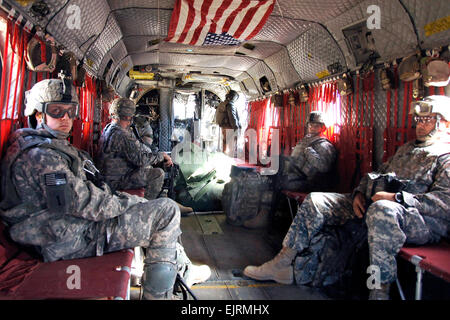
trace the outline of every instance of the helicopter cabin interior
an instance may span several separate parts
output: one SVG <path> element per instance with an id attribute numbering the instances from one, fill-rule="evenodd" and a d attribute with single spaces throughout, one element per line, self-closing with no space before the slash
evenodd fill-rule
<path id="1" fill-rule="evenodd" d="M 0 149 L 3 156 L 8 138 L 16 129 L 29 127 L 28 119 L 23 114 L 25 92 L 41 80 L 68 76 L 78 91 L 80 114 L 74 122 L 70 142 L 95 157 L 103 128 L 110 122 L 109 107 L 114 99 L 121 97 L 130 98 L 148 116 L 153 132 L 153 147 L 170 154 L 174 160 L 181 144 L 189 143 L 201 161 L 193 165 L 181 165 L 174 187 L 176 201 L 195 209 L 193 214 L 181 218 L 182 242 L 191 261 L 211 266 L 212 275 L 206 282 L 192 287 L 192 291 L 199 300 L 291 300 L 367 299 L 365 260 L 360 262 L 360 269 L 351 283 L 354 287 L 343 295 L 331 289 L 295 285 L 283 285 L 270 281 L 259 282 L 245 277 L 241 272 L 248 264 L 260 264 L 272 258 L 279 251 L 284 236 L 305 194 L 285 193 L 274 213 L 270 228 L 253 230 L 229 224 L 222 204 L 222 191 L 229 181 L 232 167 L 260 169 L 270 167 L 271 154 L 277 145 L 280 154 L 289 155 L 299 140 L 303 138 L 308 114 L 313 110 L 325 111 L 327 123 L 325 135 L 337 149 L 339 182 L 332 191 L 350 193 L 364 174 L 375 170 L 406 142 L 414 138 L 415 126 L 409 111 L 411 102 L 429 95 L 449 95 L 448 74 L 450 55 L 450 2 L 445 0 L 263 0 L 259 1 L 157 0 L 0 0 L 0 50 L 1 54 L 0 127 Z M 129 282 L 138 251 L 134 249 L 76 261 L 87 270 L 88 284 L 81 290 L 67 290 L 65 271 L 73 261 L 44 263 L 8 240 L 4 225 L 0 224 L 0 299 L 139 299 L 141 289 Z M 410 260 L 416 253 L 404 251 L 399 260 L 399 278 L 404 290 L 392 289 L 392 299 L 445 299 L 450 297 L 449 247 L 445 245 L 442 250 L 444 263 L 421 269 L 419 275 Z M 215 120 L 216 109 L 231 89 L 238 92 L 237 108 L 241 126 L 235 146 L 227 149 L 223 144 L 222 130 Z M 431 81 L 432 63 L 445 78 Z M 249 157 L 250 144 L 257 146 L 257 159 Z M 231 6 L 215 13 L 209 7 Z"/>

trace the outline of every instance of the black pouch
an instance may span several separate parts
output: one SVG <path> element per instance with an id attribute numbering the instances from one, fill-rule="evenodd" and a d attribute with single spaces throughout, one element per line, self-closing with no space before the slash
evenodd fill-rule
<path id="1" fill-rule="evenodd" d="M 366 195 L 366 203 L 368 207 L 372 202 L 371 198 L 378 192 L 383 191 L 392 193 L 396 193 L 404 190 L 407 184 L 408 180 L 401 180 L 393 173 L 382 174 L 376 173 L 369 173 L 368 176 L 369 181 L 368 182 Z"/>
<path id="2" fill-rule="evenodd" d="M 45 181 L 47 200 L 47 206 L 49 211 L 53 213 L 64 214 L 68 213 L 70 205 L 70 189 L 67 183 L 66 174 L 64 173 L 51 173 L 45 175 Z"/>

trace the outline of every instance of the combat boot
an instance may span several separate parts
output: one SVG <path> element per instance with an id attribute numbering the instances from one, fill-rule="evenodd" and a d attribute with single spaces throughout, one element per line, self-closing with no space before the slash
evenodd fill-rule
<path id="1" fill-rule="evenodd" d="M 390 283 L 386 283 L 388 284 L 381 284 L 381 288 L 379 289 L 372 289 L 369 294 L 369 300 L 389 300 L 390 287 Z"/>
<path id="2" fill-rule="evenodd" d="M 193 212 L 193 208 L 192 207 L 188 207 L 184 206 L 181 204 L 175 201 L 178 206 L 180 210 L 180 213 L 183 215 L 188 215 L 188 214 Z"/>
<path id="3" fill-rule="evenodd" d="M 250 229 L 258 229 L 265 228 L 269 225 L 270 217 L 270 211 L 268 210 L 261 210 L 254 218 L 244 221 L 243 226 Z"/>
<path id="4" fill-rule="evenodd" d="M 202 265 L 198 266 L 193 264 L 191 260 L 188 257 L 185 251 L 183 246 L 178 242 L 176 248 L 177 250 L 177 259 L 176 259 L 178 267 L 178 272 L 184 279 L 189 288 L 190 287 L 195 284 L 205 282 L 211 275 L 211 271 L 208 265 Z"/>
<path id="5" fill-rule="evenodd" d="M 190 287 L 195 284 L 203 283 L 204 282 L 210 278 L 211 274 L 211 269 L 206 265 L 202 265 L 198 266 L 193 264 L 188 264 L 184 276 L 187 285 Z"/>
<path id="6" fill-rule="evenodd" d="M 248 266 L 244 269 L 243 274 L 248 277 L 254 279 L 262 281 L 269 280 L 273 280 L 279 283 L 288 285 L 293 284 L 294 280 L 292 263 L 298 251 L 287 247 L 283 247 L 281 251 L 271 260 L 258 267 L 254 266 Z"/>
<path id="7" fill-rule="evenodd" d="M 159 262 L 155 263 L 145 264 L 143 283 L 143 290 L 144 288 L 143 299 L 146 300 L 172 300 L 173 296 L 173 289 L 175 282 L 177 274 L 177 268 L 174 263 L 166 262 Z"/>

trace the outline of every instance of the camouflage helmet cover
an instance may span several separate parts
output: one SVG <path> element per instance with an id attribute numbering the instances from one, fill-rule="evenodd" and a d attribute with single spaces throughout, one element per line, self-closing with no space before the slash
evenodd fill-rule
<path id="1" fill-rule="evenodd" d="M 410 114 L 421 116 L 428 116 L 434 113 L 440 114 L 443 119 L 450 122 L 450 97 L 445 96 L 441 95 L 433 95 L 424 98 L 423 100 L 415 101 L 411 103 Z"/>
<path id="2" fill-rule="evenodd" d="M 57 102 L 74 103 L 78 104 L 78 98 L 76 90 L 70 83 L 66 83 L 60 79 L 45 79 L 35 84 L 30 90 L 25 93 L 25 107 L 24 116 L 30 116 L 37 112 L 43 112 L 44 104 L 48 102 Z M 67 87 L 69 84 L 70 88 Z"/>
<path id="3" fill-rule="evenodd" d="M 133 117 L 136 111 L 136 107 L 135 103 L 131 100 L 126 98 L 119 98 L 114 100 L 110 107 L 109 112 L 111 117 L 115 118 L 128 117 Z"/>
<path id="4" fill-rule="evenodd" d="M 312 111 L 308 116 L 307 123 L 313 122 L 314 123 L 321 123 L 324 125 L 326 125 L 325 116 L 323 112 L 319 111 Z"/>

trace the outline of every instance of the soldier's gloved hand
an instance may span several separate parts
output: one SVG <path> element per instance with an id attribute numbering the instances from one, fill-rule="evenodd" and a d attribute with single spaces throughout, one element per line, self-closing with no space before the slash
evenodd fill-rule
<path id="1" fill-rule="evenodd" d="M 173 166 L 173 162 L 171 158 L 171 157 L 164 153 L 164 165 L 165 167 L 169 167 Z"/>
<path id="2" fill-rule="evenodd" d="M 354 198 L 353 201 L 353 208 L 354 212 L 358 218 L 363 218 L 365 211 L 365 204 L 366 202 L 363 194 L 358 192 Z"/>

